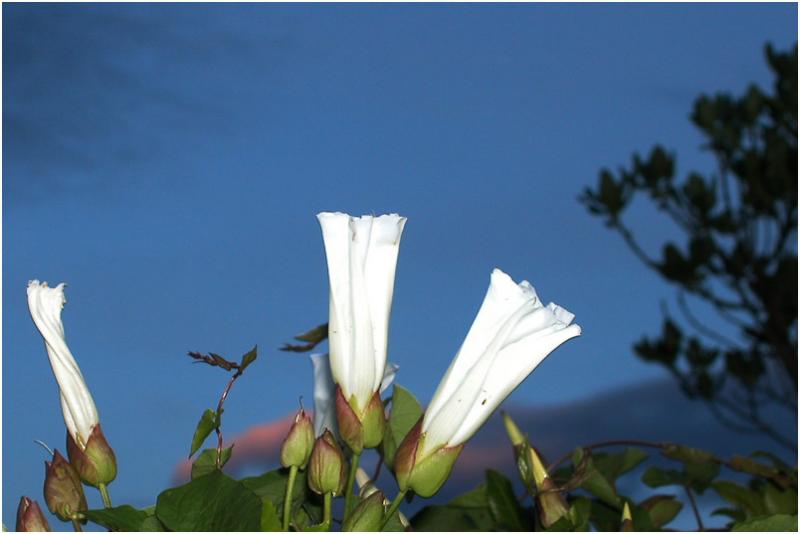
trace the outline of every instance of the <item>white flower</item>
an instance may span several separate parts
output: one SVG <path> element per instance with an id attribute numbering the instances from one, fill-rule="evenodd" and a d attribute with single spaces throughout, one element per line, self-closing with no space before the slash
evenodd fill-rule
<path id="1" fill-rule="evenodd" d="M 316 353 L 310 355 L 313 367 L 314 385 L 314 427 L 316 436 L 320 437 L 326 428 L 332 432 L 338 440 L 338 429 L 335 406 L 335 386 L 331 372 L 329 356 L 327 353 Z M 396 364 L 388 363 L 379 390 L 382 393 L 391 385 L 399 368 Z"/>
<path id="2" fill-rule="evenodd" d="M 85 447 L 93 429 L 99 423 L 98 415 L 94 402 L 79 368 L 66 343 L 63 325 L 61 319 L 61 311 L 66 302 L 63 282 L 52 289 L 45 283 L 34 280 L 29 282 L 27 290 L 29 309 L 34 322 L 44 340 L 51 366 L 60 390 L 60 397 L 64 421 L 69 433 L 78 445 Z"/>
<path id="3" fill-rule="evenodd" d="M 354 409 L 358 412 L 365 409 L 382 382 L 386 366 L 389 320 L 400 239 L 406 219 L 395 214 L 390 215 L 354 217 L 341 213 L 319 213 L 318 217 L 322 230 L 327 259 L 330 287 L 329 338 L 331 371 L 334 380 L 341 388 L 345 399 L 355 403 Z"/>
<path id="4" fill-rule="evenodd" d="M 451 447 L 464 443 L 475 433 L 502 402 L 544 359 L 547 355 L 564 342 L 581 334 L 578 324 L 570 325 L 574 315 L 553 303 L 543 306 L 534 289 L 527 280 L 517 284 L 505 273 L 496 268 L 492 273 L 490 285 L 482 305 L 460 349 L 439 385 L 424 415 L 422 427 L 424 449 L 417 454 L 421 457 L 444 446 Z"/>

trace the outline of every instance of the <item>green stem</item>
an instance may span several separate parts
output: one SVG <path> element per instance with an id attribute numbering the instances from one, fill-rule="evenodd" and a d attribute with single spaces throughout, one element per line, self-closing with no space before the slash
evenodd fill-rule
<path id="1" fill-rule="evenodd" d="M 298 466 L 291 466 L 290 468 L 289 477 L 286 488 L 283 511 L 283 531 L 288 531 L 290 523 L 293 492 L 293 488 L 298 470 Z"/>
<path id="2" fill-rule="evenodd" d="M 353 453 L 351 459 L 349 472 L 347 482 L 345 489 L 345 518 L 348 516 L 354 507 L 355 503 L 353 488 L 360 459 L 360 453 Z"/>
<path id="3" fill-rule="evenodd" d="M 330 530 L 332 522 L 331 506 L 332 498 L 332 492 L 324 493 L 323 523 L 325 525 L 324 530 Z"/>
<path id="4" fill-rule="evenodd" d="M 397 511 L 400 505 L 406 494 L 407 490 L 401 490 L 396 496 L 392 502 L 389 509 L 384 517 L 380 530 L 383 530 L 386 526 L 391 518 Z"/>
<path id="5" fill-rule="evenodd" d="M 100 492 L 105 508 L 112 508 L 111 500 L 105 483 L 99 483 L 97 486 Z"/>

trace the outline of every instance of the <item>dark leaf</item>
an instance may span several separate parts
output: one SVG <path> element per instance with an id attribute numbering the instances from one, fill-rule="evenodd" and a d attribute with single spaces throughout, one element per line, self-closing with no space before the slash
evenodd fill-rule
<path id="1" fill-rule="evenodd" d="M 168 529 L 176 531 L 258 531 L 261 525 L 262 501 L 254 492 L 216 469 L 206 475 L 198 478 L 182 486 L 164 491 L 157 497 L 156 514 L 158 518 Z"/>

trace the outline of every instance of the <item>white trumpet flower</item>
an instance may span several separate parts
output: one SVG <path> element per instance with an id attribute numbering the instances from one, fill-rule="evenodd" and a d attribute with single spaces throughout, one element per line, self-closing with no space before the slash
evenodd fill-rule
<path id="1" fill-rule="evenodd" d="M 314 386 L 313 390 L 314 406 L 314 427 L 316 436 L 320 437 L 326 428 L 332 432 L 338 440 L 338 428 L 336 419 L 335 398 L 335 386 L 331 372 L 329 355 L 325 353 L 316 353 L 310 355 L 313 367 Z M 399 366 L 390 362 L 386 367 L 379 391 L 383 393 L 393 382 Z"/>
<path id="2" fill-rule="evenodd" d="M 53 288 L 48 287 L 47 283 L 34 280 L 29 282 L 27 292 L 30 314 L 44 341 L 52 369 L 60 390 L 60 398 L 65 425 L 73 440 L 81 447 L 85 447 L 99 419 L 95 404 L 79 368 L 66 343 L 63 324 L 61 318 L 61 312 L 66 300 L 64 294 L 65 284 L 62 283 Z"/>
<path id="3" fill-rule="evenodd" d="M 342 213 L 319 213 L 318 217 L 322 230 L 327 259 L 330 287 L 329 331 L 330 365 L 333 378 L 359 418 L 373 398 L 383 381 L 386 365 L 389 321 L 400 238 L 407 218 L 394 214 L 389 215 L 353 217 Z"/>
<path id="4" fill-rule="evenodd" d="M 492 272 L 490 285 L 482 305 L 461 347 L 440 383 L 423 418 L 421 433 L 424 438 L 418 456 L 423 458 L 430 452 L 463 444 L 473 435 L 511 392 L 558 346 L 581 333 L 580 326 L 571 323 L 575 315 L 555 304 L 543 305 L 530 283 L 526 281 L 517 284 L 504 272 L 496 269 Z"/>

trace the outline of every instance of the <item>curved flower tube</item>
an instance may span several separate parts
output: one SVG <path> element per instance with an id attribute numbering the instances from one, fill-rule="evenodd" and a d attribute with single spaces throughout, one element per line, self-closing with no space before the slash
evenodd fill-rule
<path id="1" fill-rule="evenodd" d="M 85 447 L 95 426 L 100 422 L 95 404 L 79 368 L 65 341 L 61 312 L 66 301 L 64 293 L 64 282 L 53 288 L 48 287 L 48 283 L 31 280 L 27 289 L 28 303 L 31 316 L 44 341 L 52 369 L 59 387 L 62 410 L 66 427 L 73 440 L 81 447 Z"/>
<path id="2" fill-rule="evenodd" d="M 444 483 L 464 443 L 471 438 L 508 395 L 558 346 L 581 333 L 580 326 L 571 323 L 575 315 L 555 304 L 543 305 L 530 283 L 526 281 L 517 284 L 504 272 L 496 269 L 492 272 L 490 285 L 481 307 L 461 347 L 441 381 L 421 421 L 406 437 L 398 450 L 395 461 L 396 471 L 401 489 L 413 489 L 422 496 L 431 496 Z"/>

